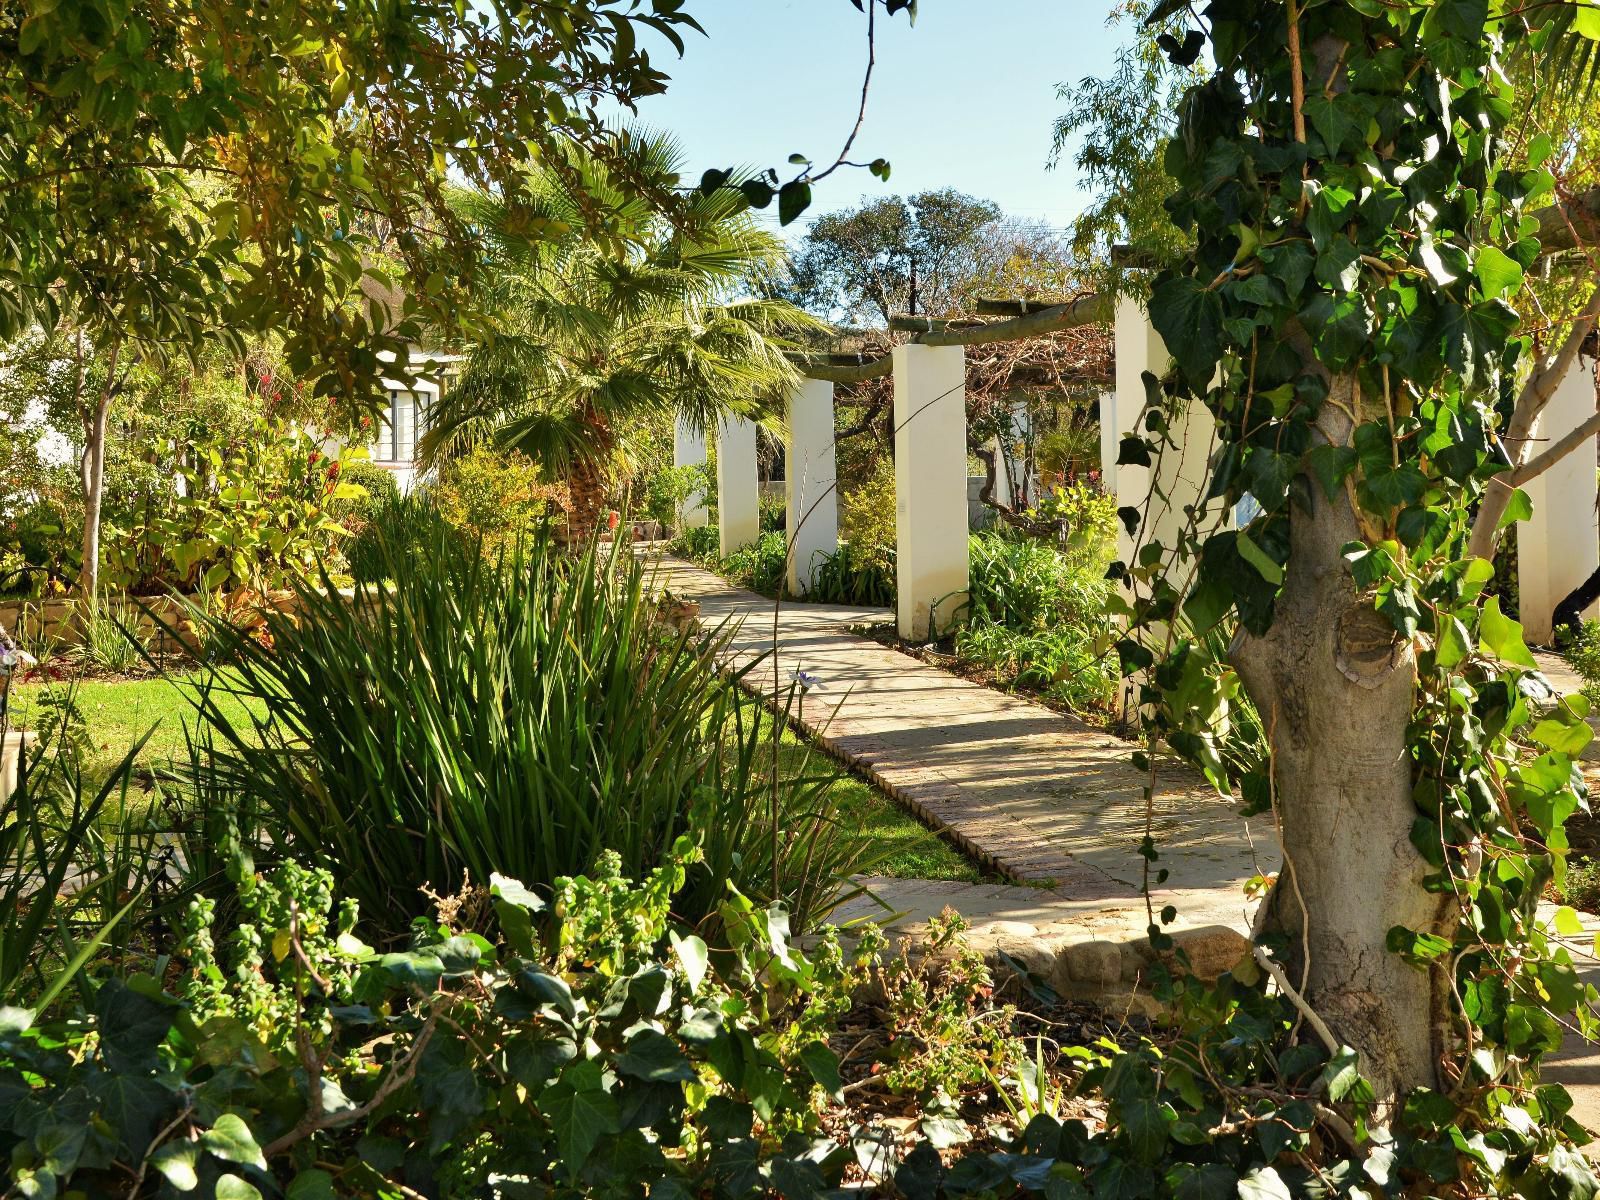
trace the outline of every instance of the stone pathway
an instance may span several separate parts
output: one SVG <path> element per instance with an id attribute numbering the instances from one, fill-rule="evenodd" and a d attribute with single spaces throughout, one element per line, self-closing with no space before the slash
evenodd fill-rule
<path id="1" fill-rule="evenodd" d="M 950 906 L 967 918 L 973 944 L 991 955 L 1003 952 L 1067 994 L 1138 1003 L 1136 984 L 1148 956 L 1139 843 L 1145 829 L 1144 774 L 1130 765 L 1128 744 L 1044 707 L 982 687 L 848 631 L 849 627 L 892 620 L 891 610 L 785 602 L 774 616 L 774 603 L 680 560 L 663 557 L 657 585 L 700 605 L 702 624 L 729 631 L 732 664 L 753 667 L 746 682 L 770 695 L 786 690 L 796 669 L 821 677 L 822 688 L 806 697 L 801 722 L 829 752 L 871 779 L 922 819 L 1016 884 L 974 884 L 878 878 L 860 880 L 866 890 L 834 912 L 840 923 L 867 919 L 908 931 Z M 1254 828 L 1181 765 L 1162 770 L 1151 825 L 1170 879 L 1152 889 L 1155 906 L 1174 905 L 1180 917 L 1170 930 L 1200 968 L 1216 972 L 1231 966 L 1248 945 L 1249 909 L 1242 886 L 1251 875 L 1278 868 L 1271 825 Z M 1544 1073 L 1573 1091 L 1577 1120 L 1600 1130 L 1600 1050 L 1573 1035 Z M 1559 690 L 1576 690 L 1579 682 L 1559 658 L 1540 654 L 1540 666 Z M 1600 987 L 1600 970 L 1587 937 L 1571 945 L 1586 977 Z"/>
<path id="2" fill-rule="evenodd" d="M 754 663 L 748 682 L 768 694 L 786 690 L 796 669 L 819 677 L 823 685 L 804 699 L 802 722 L 820 743 L 989 867 L 1017 882 L 1044 885 L 1065 901 L 1139 907 L 1144 861 L 1137 852 L 1146 827 L 1144 792 L 1149 776 L 1131 766 L 1129 744 L 1035 703 L 987 689 L 848 631 L 850 626 L 891 620 L 889 610 L 785 602 L 776 617 L 778 651 L 774 656 L 774 603 L 679 560 L 662 559 L 660 587 L 700 604 L 702 625 L 731 631 L 731 657 L 740 667 Z M 1241 884 L 1258 870 L 1244 822 L 1188 769 L 1175 765 L 1162 769 L 1150 824 L 1170 878 L 1158 891 L 1158 905 L 1201 896 L 1237 911 Z M 1268 854 L 1260 868 L 1276 869 Z"/>

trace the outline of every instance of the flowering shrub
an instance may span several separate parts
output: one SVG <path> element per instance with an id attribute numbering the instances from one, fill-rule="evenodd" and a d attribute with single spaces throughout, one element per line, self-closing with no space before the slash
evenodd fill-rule
<path id="1" fill-rule="evenodd" d="M 280 587 L 293 578 L 314 577 L 320 565 L 337 569 L 337 547 L 347 531 L 333 515 L 337 505 L 364 494 L 359 485 L 342 480 L 343 465 L 352 452 L 326 453 L 316 438 L 292 424 L 262 420 L 232 446 L 203 449 L 177 470 L 183 489 L 174 491 L 161 507 L 135 514 L 126 528 L 107 523 L 103 533 L 104 579 L 115 587 L 140 595 L 173 590 L 187 592 L 242 588 L 265 590 Z"/>
<path id="2" fill-rule="evenodd" d="M 566 486 L 543 483 L 539 467 L 528 456 L 516 451 L 502 453 L 481 447 L 444 465 L 428 493 L 444 521 L 481 544 L 486 554 L 493 558 L 512 543 L 527 542 L 544 522 L 557 517 L 571 507 Z"/>

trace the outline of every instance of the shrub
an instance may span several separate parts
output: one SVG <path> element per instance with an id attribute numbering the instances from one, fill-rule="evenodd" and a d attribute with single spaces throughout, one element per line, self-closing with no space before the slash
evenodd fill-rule
<path id="1" fill-rule="evenodd" d="M 837 550 L 821 559 L 815 566 L 809 599 L 821 603 L 883 607 L 892 607 L 896 601 L 897 590 L 895 552 L 892 548 L 868 552 L 858 551 L 853 542 L 841 542 Z"/>
<path id="2" fill-rule="evenodd" d="M 125 601 L 101 598 L 79 608 L 79 619 L 82 623 L 82 655 L 100 671 L 110 674 L 123 675 L 139 671 L 147 665 L 151 637 L 141 623 L 139 611 Z"/>
<path id="3" fill-rule="evenodd" d="M 787 534 L 787 499 L 784 493 L 769 494 L 763 490 L 759 498 L 759 526 L 762 532 Z"/>
<path id="4" fill-rule="evenodd" d="M 852 546 L 859 561 L 884 563 L 895 549 L 897 536 L 894 466 L 887 458 L 881 458 L 874 466 L 872 474 L 859 485 L 842 493 L 839 512 L 841 538 Z"/>
<path id="5" fill-rule="evenodd" d="M 737 550 L 721 562 L 720 571 L 732 583 L 767 596 L 776 596 L 785 583 L 787 562 L 787 542 L 784 534 L 768 532 L 761 534 L 755 543 Z"/>
<path id="6" fill-rule="evenodd" d="M 1118 524 L 1116 499 L 1091 483 L 1074 482 L 1056 486 L 1043 496 L 1027 515 L 1036 522 L 1052 524 L 1056 527 L 1058 548 L 1074 562 L 1092 569 L 1103 569 L 1109 564 L 1115 552 Z"/>
<path id="7" fill-rule="evenodd" d="M 241 639 L 215 690 L 257 698 L 269 715 L 254 729 L 237 728 L 204 691 L 196 697 L 210 742 L 191 769 L 200 799 L 263 813 L 269 842 L 308 865 L 333 870 L 370 914 L 403 918 L 423 912 L 423 886 L 443 895 L 502 870 L 539 886 L 592 868 L 609 849 L 635 879 L 659 864 L 676 836 L 692 827 L 707 835 L 706 855 L 750 895 L 772 891 L 770 738 L 756 718 L 761 705 L 719 676 L 720 639 L 671 632 L 644 591 L 645 568 L 623 548 L 564 556 L 544 533 L 528 551 L 491 564 L 438 522 L 422 553 L 404 562 L 379 538 L 387 587 L 360 589 L 352 599 L 302 586 L 298 619 L 269 613 L 264 643 Z M 831 828 L 831 774 L 799 762 L 778 783 L 782 888 L 802 923 L 823 908 L 834 880 L 853 866 Z"/>
<path id="8" fill-rule="evenodd" d="M 400 497 L 401 491 L 395 473 L 366 459 L 350 458 L 343 463 L 341 478 L 346 483 L 355 485 L 361 489 L 361 493 L 348 496 L 330 506 L 330 510 L 352 535 L 357 535 L 370 521 L 375 510 L 384 505 L 393 503 Z"/>
<path id="9" fill-rule="evenodd" d="M 709 525 L 685 529 L 670 543 L 672 552 L 696 562 L 715 567 L 720 567 L 720 531 L 714 523 Z"/>
<path id="10" fill-rule="evenodd" d="M 247 588 L 262 591 L 280 588 L 294 580 L 311 577 L 329 563 L 346 531 L 334 516 L 337 505 L 361 495 L 359 487 L 342 479 L 344 458 L 325 455 L 318 440 L 295 425 L 262 419 L 232 446 L 202 449 L 179 471 L 186 489 L 160 493 L 163 503 L 133 512 L 125 528 L 108 521 L 102 535 L 105 583 L 133 594 Z"/>
<path id="11" fill-rule="evenodd" d="M 1590 620 L 1584 623 L 1575 640 L 1564 652 L 1565 659 L 1583 681 L 1583 692 L 1592 704 L 1600 704 L 1600 621 Z"/>
<path id="12" fill-rule="evenodd" d="M 566 487 L 542 482 L 540 469 L 528 456 L 515 451 L 502 453 L 481 446 L 441 467 L 429 493 L 442 518 L 472 542 L 480 544 L 487 555 L 495 558 L 509 545 L 528 541 L 547 520 L 555 517 L 568 506 Z"/>
<path id="13" fill-rule="evenodd" d="M 705 503 L 715 494 L 715 482 L 705 462 L 686 466 L 662 468 L 649 475 L 644 484 L 644 508 L 646 516 L 659 522 L 666 530 L 679 531 L 683 530 L 683 511 L 691 495 L 698 493 Z"/>

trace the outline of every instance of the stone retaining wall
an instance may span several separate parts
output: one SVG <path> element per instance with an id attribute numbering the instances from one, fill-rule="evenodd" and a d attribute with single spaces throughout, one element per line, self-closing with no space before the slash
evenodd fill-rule
<path id="1" fill-rule="evenodd" d="M 29 649 L 42 645 L 57 648 L 81 645 L 86 625 L 80 614 L 83 604 L 77 597 L 52 599 L 0 601 L 0 626 Z M 134 621 L 140 638 L 147 641 L 151 654 L 188 653 L 193 647 L 184 632 L 190 617 L 184 601 L 168 596 L 134 597 L 114 603 L 125 604 Z M 236 621 L 240 614 L 255 618 L 266 606 L 281 612 L 294 612 L 298 603 L 292 592 L 277 592 L 264 595 L 249 593 L 247 598 L 236 594 L 224 603 Z"/>

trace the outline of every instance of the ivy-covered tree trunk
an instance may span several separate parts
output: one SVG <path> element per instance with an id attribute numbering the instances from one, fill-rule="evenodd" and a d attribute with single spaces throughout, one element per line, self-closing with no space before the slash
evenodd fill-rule
<path id="1" fill-rule="evenodd" d="M 1395 925 L 1442 934 L 1447 913 L 1441 898 L 1423 889 L 1428 865 L 1409 838 L 1417 815 L 1408 735 L 1416 696 L 1417 666 L 1412 646 L 1357 586 L 1341 550 L 1362 535 L 1346 491 L 1332 499 L 1312 485 L 1309 506 L 1290 513 L 1290 552 L 1273 624 L 1262 637 L 1241 631 L 1229 654 L 1262 718 L 1272 749 L 1273 808 L 1280 825 L 1284 864 L 1269 899 L 1263 929 L 1285 936 L 1283 959 L 1290 981 L 1341 1042 L 1356 1049 L 1379 1097 L 1393 1097 L 1417 1086 L 1437 1086 L 1441 1031 L 1448 1019 L 1438 972 L 1407 963 L 1386 946 Z M 1358 406 L 1350 377 L 1334 379 L 1318 424 L 1332 445 L 1347 444 L 1352 430 L 1344 411 Z"/>

